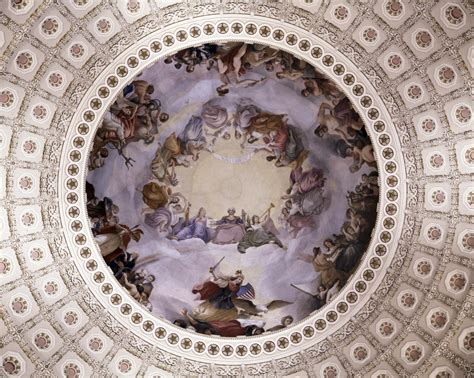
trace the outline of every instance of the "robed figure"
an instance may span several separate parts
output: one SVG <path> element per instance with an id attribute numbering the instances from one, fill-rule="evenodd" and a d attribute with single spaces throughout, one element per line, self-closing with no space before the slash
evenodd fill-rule
<path id="1" fill-rule="evenodd" d="M 235 213 L 236 212 L 234 208 L 230 208 L 228 211 L 228 215 L 223 217 L 218 221 L 216 223 L 217 227 L 215 231 L 215 235 L 212 241 L 217 244 L 226 244 L 237 243 L 241 240 L 244 235 L 245 231 L 244 224 L 242 217 L 236 216 Z"/>
<path id="2" fill-rule="evenodd" d="M 200 333 L 215 334 L 227 337 L 232 337 L 244 335 L 250 336 L 262 333 L 265 322 L 261 320 L 250 319 L 244 313 L 246 307 L 253 308 L 257 308 L 261 311 L 267 311 L 267 307 L 255 306 L 252 302 L 255 297 L 255 291 L 253 287 L 249 282 L 243 286 L 244 276 L 241 270 L 237 270 L 233 275 L 229 276 L 224 275 L 216 269 L 220 262 L 208 270 L 212 276 L 210 280 L 198 285 L 193 288 L 192 292 L 199 295 L 199 298 L 204 301 L 189 314 L 184 308 L 182 313 L 193 327 Z"/>
<path id="3" fill-rule="evenodd" d="M 262 218 L 256 215 L 253 216 L 252 219 L 247 222 L 245 234 L 238 244 L 237 248 L 240 253 L 245 253 L 248 248 L 253 247 L 258 247 L 267 244 L 275 244 L 282 248 L 284 248 L 282 243 L 277 236 L 278 232 L 270 216 L 270 209 L 274 207 L 272 203 L 270 208 L 264 213 Z"/>
<path id="4" fill-rule="evenodd" d="M 242 271 L 238 270 L 232 276 L 227 276 L 222 274 L 214 268 L 210 268 L 211 279 L 201 284 L 195 286 L 192 291 L 195 294 L 199 294 L 200 299 L 204 301 L 197 307 L 193 309 L 191 315 L 194 319 L 202 322 L 235 320 L 238 316 L 239 312 L 233 301 L 239 298 L 246 300 L 254 299 L 255 292 L 251 284 L 242 285 L 244 278 Z"/>

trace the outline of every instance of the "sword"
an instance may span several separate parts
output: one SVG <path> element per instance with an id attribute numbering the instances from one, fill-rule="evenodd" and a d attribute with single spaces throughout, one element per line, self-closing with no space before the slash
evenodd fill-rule
<path id="1" fill-rule="evenodd" d="M 212 272 L 216 269 L 214 268 L 217 268 L 220 263 L 224 260 L 225 256 L 223 257 L 213 266 L 209 268 L 209 272 L 213 273 Z"/>

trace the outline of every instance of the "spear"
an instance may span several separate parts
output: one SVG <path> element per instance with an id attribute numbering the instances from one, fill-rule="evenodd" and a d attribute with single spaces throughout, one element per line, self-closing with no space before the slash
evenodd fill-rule
<path id="1" fill-rule="evenodd" d="M 290 284 L 290 286 L 304 293 L 313 297 L 314 299 L 315 295 L 312 295 L 314 294 L 308 292 L 293 284 Z"/>

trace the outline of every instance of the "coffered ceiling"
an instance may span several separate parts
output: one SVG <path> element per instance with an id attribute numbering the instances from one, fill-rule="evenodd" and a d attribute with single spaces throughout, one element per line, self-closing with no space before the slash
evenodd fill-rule
<path id="1" fill-rule="evenodd" d="M 0 284 L 0 363 L 6 376 L 209 376 L 388 377 L 392 376 L 463 377 L 473 373 L 474 337 L 473 305 L 474 197 L 474 134 L 471 93 L 473 80 L 472 7 L 469 1 L 334 0 L 250 1 L 69 0 L 55 1 L 25 0 L 2 0 L 0 18 Z M 379 214 L 370 245 L 357 272 L 336 299 L 320 311 L 283 330 L 258 336 L 229 339 L 191 333 L 149 313 L 120 286 L 105 264 L 89 230 L 84 191 L 88 152 L 102 116 L 125 85 L 152 63 L 183 48 L 220 40 L 266 44 L 290 52 L 314 65 L 338 84 L 362 117 L 373 143 L 380 176 Z"/>

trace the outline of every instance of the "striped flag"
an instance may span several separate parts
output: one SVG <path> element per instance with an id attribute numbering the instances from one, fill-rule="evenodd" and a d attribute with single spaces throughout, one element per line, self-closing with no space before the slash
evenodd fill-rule
<path id="1" fill-rule="evenodd" d="M 255 290 L 253 286 L 249 283 L 248 283 L 245 285 L 241 286 L 238 292 L 237 293 L 237 297 L 243 299 L 247 300 L 251 300 L 255 299 Z"/>

